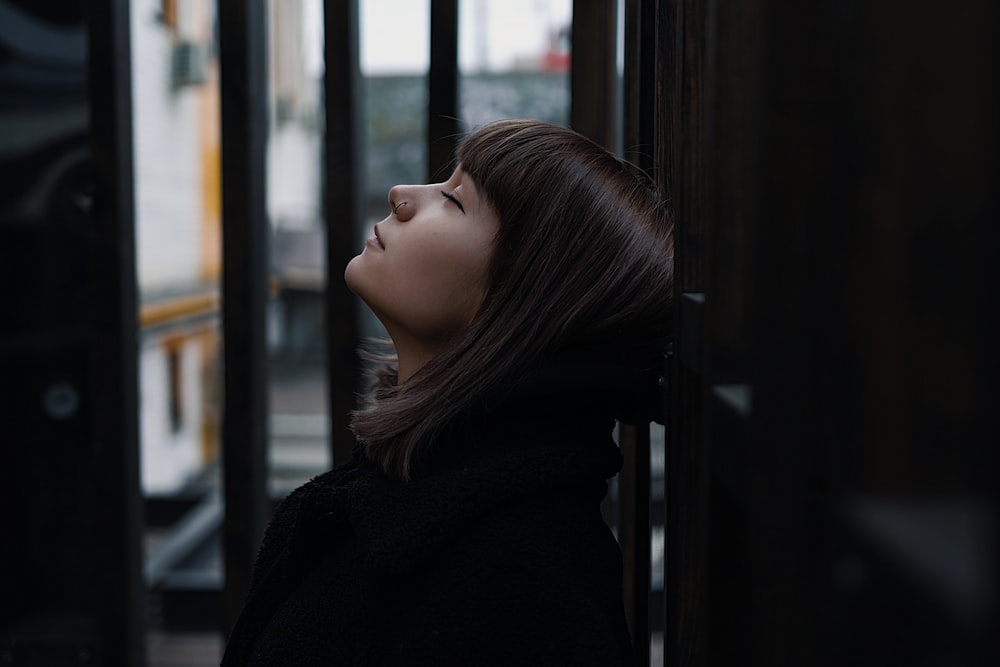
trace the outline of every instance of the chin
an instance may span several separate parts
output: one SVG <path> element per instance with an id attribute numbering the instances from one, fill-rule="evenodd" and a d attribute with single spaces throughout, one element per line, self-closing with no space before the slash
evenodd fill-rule
<path id="1" fill-rule="evenodd" d="M 361 255 L 357 255 L 349 262 L 345 268 L 344 275 L 344 280 L 348 288 L 354 293 L 359 296 L 361 296 L 358 291 L 359 285 L 359 281 L 361 269 L 358 265 Z"/>

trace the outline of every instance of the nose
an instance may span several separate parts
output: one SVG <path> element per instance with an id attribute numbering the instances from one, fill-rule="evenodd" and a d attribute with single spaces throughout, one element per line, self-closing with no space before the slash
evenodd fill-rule
<path id="1" fill-rule="evenodd" d="M 390 189 L 389 194 L 389 202 L 395 216 L 400 222 L 404 222 L 412 218 L 415 212 L 417 199 L 415 191 L 410 187 L 397 185 Z"/>

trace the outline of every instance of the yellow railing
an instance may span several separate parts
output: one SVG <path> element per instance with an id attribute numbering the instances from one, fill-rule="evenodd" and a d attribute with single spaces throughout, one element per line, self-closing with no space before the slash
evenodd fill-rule
<path id="1" fill-rule="evenodd" d="M 221 299 L 218 291 L 207 291 L 194 294 L 179 296 L 161 300 L 141 306 L 139 314 L 139 324 L 142 329 L 165 324 L 179 319 L 210 314 L 218 311 Z"/>

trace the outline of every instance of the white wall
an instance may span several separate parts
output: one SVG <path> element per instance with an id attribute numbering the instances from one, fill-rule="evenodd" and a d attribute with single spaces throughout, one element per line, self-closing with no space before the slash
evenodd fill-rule
<path id="1" fill-rule="evenodd" d="M 182 421 L 176 431 L 170 421 L 170 385 L 167 352 L 157 339 L 145 344 L 140 353 L 141 376 L 140 395 L 141 478 L 143 491 L 150 494 L 164 494 L 176 491 L 202 469 L 201 427 L 203 416 L 203 392 L 201 378 L 202 354 L 197 338 L 188 338 L 180 347 L 180 388 Z"/>
<path id="2" fill-rule="evenodd" d="M 171 57 L 174 38 L 156 16 L 160 5 L 157 0 L 133 0 L 131 9 L 135 172 L 137 270 L 139 286 L 143 293 L 165 290 L 180 284 L 192 284 L 200 280 L 201 232 L 203 204 L 201 151 L 199 129 L 198 88 L 193 86 L 174 88 L 171 79 Z M 181 2 L 181 30 L 190 30 L 191 14 L 183 10 L 192 8 Z"/>

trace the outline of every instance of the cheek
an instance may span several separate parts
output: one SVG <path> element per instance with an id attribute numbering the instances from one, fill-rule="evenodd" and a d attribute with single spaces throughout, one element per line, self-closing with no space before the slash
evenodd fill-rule
<path id="1" fill-rule="evenodd" d="M 482 273 L 449 263 L 443 258 L 440 264 L 422 265 L 421 270 L 389 280 L 383 293 L 385 305 L 392 309 L 401 323 L 416 334 L 430 338 L 446 337 L 470 323 L 481 304 L 483 296 L 483 278 Z"/>
<path id="2" fill-rule="evenodd" d="M 480 295 L 486 280 L 486 272 L 491 252 L 488 240 L 458 235 L 437 234 L 430 241 L 408 247 L 409 252 L 401 254 L 397 261 L 392 262 L 393 272 L 405 283 L 412 284 L 413 288 L 425 293 L 450 295 L 454 298 Z"/>
<path id="3" fill-rule="evenodd" d="M 468 246 L 453 246 L 438 244 L 433 249 L 398 257 L 391 265 L 391 270 L 380 274 L 370 305 L 418 337 L 430 340 L 447 338 L 469 324 L 480 307 L 485 290 L 486 268 L 489 257 L 489 252 L 469 252 Z"/>
<path id="4" fill-rule="evenodd" d="M 351 260 L 345 270 L 345 281 L 350 289 L 363 300 L 387 327 L 404 330 L 417 337 L 429 341 L 447 338 L 470 323 L 481 305 L 485 292 L 488 265 L 491 255 L 490 240 L 457 236 L 435 235 L 429 238 L 410 237 L 405 245 L 376 254 L 364 253 Z"/>

